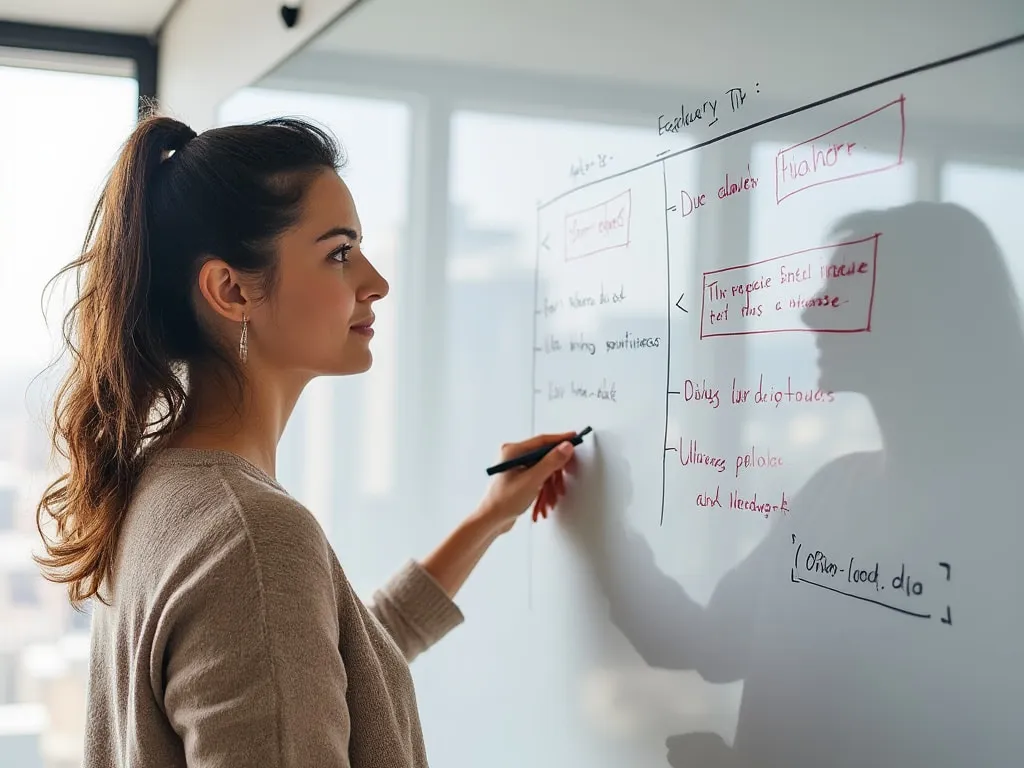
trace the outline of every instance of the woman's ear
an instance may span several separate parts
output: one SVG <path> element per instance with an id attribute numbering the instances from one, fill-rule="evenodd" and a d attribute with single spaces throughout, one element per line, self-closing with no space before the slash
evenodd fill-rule
<path id="1" fill-rule="evenodd" d="M 251 312 L 252 302 L 250 296 L 252 288 L 235 270 L 222 260 L 214 258 L 206 260 L 200 268 L 197 283 L 199 295 L 202 300 L 198 308 L 200 312 L 211 311 L 217 316 L 238 323 Z"/>

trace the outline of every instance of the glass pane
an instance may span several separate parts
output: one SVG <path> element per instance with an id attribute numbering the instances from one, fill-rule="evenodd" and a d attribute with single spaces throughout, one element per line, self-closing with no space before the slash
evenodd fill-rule
<path id="1" fill-rule="evenodd" d="M 984 163 L 950 162 L 944 166 L 941 179 L 943 200 L 964 206 L 976 214 L 988 227 L 1000 250 L 1006 257 L 1006 265 L 1018 296 L 1024 296 L 1024 259 L 1017 257 L 1024 252 L 1024 231 L 1020 223 L 1020 205 L 1024 197 L 1024 158 L 1016 158 L 1014 162 L 999 165 L 992 162 Z"/>
<path id="2" fill-rule="evenodd" d="M 0 328 L 4 328 L 0 365 L 0 755 L 5 765 L 67 767 L 80 764 L 83 743 L 88 636 L 73 624 L 64 587 L 44 581 L 30 555 L 42 548 L 35 526 L 35 507 L 43 488 L 52 478 L 46 429 L 49 401 L 60 367 L 35 378 L 54 358 L 62 316 L 68 305 L 60 289 L 46 294 L 46 322 L 40 308 L 46 281 L 79 253 L 97 195 L 120 146 L 136 121 L 138 88 L 133 78 L 0 67 L 0 102 L 11 119 L 0 121 Z"/>
<path id="3" fill-rule="evenodd" d="M 365 594 L 382 583 L 409 554 L 393 524 L 400 506 L 397 478 L 397 365 L 403 338 L 397 325 L 396 310 L 406 289 L 399 273 L 400 254 L 407 246 L 410 125 L 410 109 L 400 102 L 252 87 L 238 92 L 222 105 L 219 117 L 221 124 L 248 122 L 279 116 L 300 116 L 326 127 L 339 139 L 348 160 L 341 173 L 353 195 L 363 229 L 365 252 L 391 285 L 389 296 L 375 305 L 377 334 L 371 371 L 351 378 L 322 378 L 313 380 L 301 397 L 278 450 L 278 480 L 319 519 L 355 587 Z"/>
<path id="4" fill-rule="evenodd" d="M 450 241 L 447 265 L 446 412 L 447 455 L 492 457 L 499 444 L 531 429 L 531 349 L 522 347 L 523 329 L 533 325 L 537 236 L 537 205 L 542 197 L 630 166 L 638 158 L 652 156 L 662 148 L 645 128 L 462 111 L 452 117 L 449 234 Z M 484 485 L 480 467 L 448 461 L 444 509 L 456 516 L 476 503 Z M 508 382 L 508 370 L 522 371 L 521 381 Z"/>
<path id="5" fill-rule="evenodd" d="M 559 291 L 599 291 L 601 286 L 567 276 L 556 286 L 535 283 L 538 252 L 561 247 L 558 230 L 539 232 L 539 201 L 655 157 L 666 145 L 649 127 L 458 110 L 452 117 L 444 379 L 445 471 L 441 509 L 452 525 L 478 502 L 488 480 L 483 470 L 503 442 L 528 436 L 533 418 L 534 353 L 528 341 L 534 324 L 535 297 Z M 542 648 L 524 647 L 521 641 L 530 603 L 545 605 L 532 617 L 558 615 L 572 589 L 571 553 L 542 551 L 557 546 L 557 534 L 534 529 L 527 518 L 490 553 L 460 593 L 460 604 L 487 617 L 451 636 L 418 666 L 417 677 L 430 705 L 421 711 L 433 760 L 440 764 L 467 765 L 483 743 L 496 745 L 488 759 L 495 767 L 534 764 L 569 764 L 585 750 L 577 732 L 563 728 L 580 706 L 570 681 L 579 670 L 563 666 L 559 655 L 547 657 Z M 636 333 L 656 323 L 663 334 L 664 284 L 659 271 L 655 296 L 631 296 L 629 328 Z M 645 240 L 626 252 L 608 251 L 606 262 L 619 261 L 626 284 L 645 263 L 665 269 L 664 248 L 649 249 Z M 522 700 L 530 690 L 545 693 L 527 712 L 504 709 L 500 721 L 484 716 L 497 690 L 505 700 Z M 600 711 L 603 685 L 622 680 L 619 669 L 596 670 L 587 707 Z M 461 659 L 480 659 L 480 648 L 504 663 L 473 662 L 474 673 L 453 687 L 449 681 Z M 695 155 L 687 155 L 673 169 L 673 183 L 690 185 L 699 170 Z M 653 210 L 662 240 L 665 226 L 660 200 L 661 172 L 657 169 L 659 197 Z M 618 328 L 580 327 L 588 339 L 610 335 Z M 468 726 L 477 734 L 468 748 L 457 732 Z M 618 283 L 603 286 L 609 298 L 618 292 Z M 512 733 L 531 733 L 530 739 L 518 743 Z M 679 247 L 691 248 L 693 241 L 683 234 Z M 690 138 L 678 136 L 680 146 Z"/>

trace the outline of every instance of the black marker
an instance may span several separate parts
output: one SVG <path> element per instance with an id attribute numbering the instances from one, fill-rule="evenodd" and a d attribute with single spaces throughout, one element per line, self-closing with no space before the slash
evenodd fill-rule
<path id="1" fill-rule="evenodd" d="M 488 475 L 492 475 L 519 467 L 529 467 L 534 465 L 542 459 L 552 450 L 563 442 L 569 442 L 576 447 L 582 443 L 583 436 L 591 432 L 592 428 L 588 426 L 576 435 L 566 441 L 561 441 L 535 449 L 519 456 L 490 467 L 486 470 Z"/>

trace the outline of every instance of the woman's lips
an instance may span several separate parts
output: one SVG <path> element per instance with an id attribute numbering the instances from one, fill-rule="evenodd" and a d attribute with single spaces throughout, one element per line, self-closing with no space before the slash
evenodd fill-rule
<path id="1" fill-rule="evenodd" d="M 374 321 L 374 317 L 369 320 L 358 324 L 353 325 L 350 327 L 351 331 L 364 336 L 371 337 L 374 335 L 374 331 L 372 327 Z"/>

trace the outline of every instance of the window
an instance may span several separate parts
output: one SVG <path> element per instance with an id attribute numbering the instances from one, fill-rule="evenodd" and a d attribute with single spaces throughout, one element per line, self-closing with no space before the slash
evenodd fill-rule
<path id="1" fill-rule="evenodd" d="M 450 527 L 477 505 L 488 481 L 483 469 L 503 442 L 527 437 L 533 406 L 533 336 L 538 248 L 538 203 L 615 172 L 628 170 L 667 149 L 650 125 L 630 125 L 458 109 L 451 117 L 448 189 L 448 243 L 443 300 L 444 340 L 442 455 L 441 513 Z M 484 647 L 502 657 L 514 658 L 520 650 L 509 645 L 518 632 L 499 621 L 450 638 L 415 671 L 433 703 L 421 713 L 438 762 L 455 764 L 466 759 L 452 736 L 450 711 L 458 711 L 482 739 L 505 744 L 509 733 L 529 725 L 536 712 L 496 724 L 476 717 L 496 691 L 534 684 L 539 677 L 554 692 L 548 704 L 553 710 L 570 711 L 574 706 L 560 696 L 571 688 L 559 677 L 567 670 L 550 668 L 538 657 L 528 675 L 483 664 L 452 700 L 446 700 L 452 668 Z M 465 605 L 508 605 L 507 616 L 520 616 L 530 599 L 560 600 L 569 591 L 543 587 L 553 579 L 572 579 L 576 574 L 550 572 L 555 559 L 537 554 L 541 539 L 557 538 L 556 525 L 534 533 L 527 519 L 487 555 L 486 562 L 462 590 Z M 641 300 L 631 305 L 631 320 L 639 329 L 653 322 L 663 334 L 665 305 L 663 298 L 653 308 Z M 622 189 L 638 184 L 661 203 L 663 192 L 661 172 L 656 168 L 641 172 L 644 179 L 657 178 L 655 185 L 623 178 Z M 682 183 L 697 170 L 695 155 L 685 155 L 668 172 Z M 660 248 L 654 258 L 643 261 L 656 265 L 660 287 L 664 271 L 664 250 Z M 650 241 L 663 242 L 665 225 L 660 214 Z M 558 754 L 558 744 L 543 740 L 545 747 Z M 624 276 L 637 269 L 623 263 Z"/>
<path id="2" fill-rule="evenodd" d="M 0 488 L 0 532 L 5 531 L 10 531 L 14 529 L 14 512 L 15 496 L 14 489 L 10 488 Z"/>
<path id="3" fill-rule="evenodd" d="M 8 574 L 10 589 L 10 603 L 16 607 L 33 607 L 39 604 L 39 589 L 41 578 L 34 572 L 16 571 Z"/>
<path id="4" fill-rule="evenodd" d="M 69 631 L 78 633 L 83 632 L 87 633 L 90 631 L 92 615 L 92 604 L 91 600 L 86 606 L 81 609 L 76 609 L 68 603 L 68 627 Z"/>
<path id="5" fill-rule="evenodd" d="M 42 296 L 47 280 L 79 253 L 92 209 L 119 148 L 136 122 L 139 88 L 134 76 L 35 69 L 24 66 L 0 66 L 0 100 L 9 118 L 0 123 L 0 323 L 4 340 L 0 358 L 0 624 L 0 705 L 0 740 L 28 765 L 43 765 L 45 744 L 66 738 L 76 752 L 84 734 L 64 731 L 54 724 L 62 717 L 38 700 L 38 668 L 25 662 L 31 647 L 53 668 L 62 670 L 60 644 L 65 640 L 67 600 L 61 589 L 45 583 L 30 557 L 41 546 L 34 524 L 35 501 L 53 475 L 46 428 L 57 369 L 37 376 L 53 360 L 69 295 L 59 289 Z M 72 720 L 84 724 L 85 688 L 83 677 L 60 670 L 56 681 L 66 692 L 59 711 L 82 713 Z M 6 52 L 2 64 L 12 63 L 13 54 Z M 72 762 L 80 761 L 80 754 L 71 754 Z M 44 297 L 45 317 L 39 310 Z"/>
<path id="6" fill-rule="evenodd" d="M 539 197 L 552 197 L 589 180 L 629 168 L 665 149 L 648 128 L 466 111 L 452 115 L 449 229 L 446 296 L 446 369 L 444 381 L 447 457 L 493 457 L 499 443 L 522 433 L 530 425 L 531 402 L 532 337 Z M 452 460 L 447 463 L 442 508 L 455 514 L 473 507 L 482 488 L 480 467 Z M 509 378 L 519 380 L 522 396 L 513 401 L 494 402 L 494 393 L 509 392 Z"/>
<path id="7" fill-rule="evenodd" d="M 0 707 L 17 703 L 16 695 L 18 666 L 17 654 L 9 651 L 0 651 Z"/>
<path id="8" fill-rule="evenodd" d="M 1024 158 L 1018 158 L 1016 162 L 1003 165 L 960 162 L 952 162 L 945 165 L 942 174 L 942 196 L 944 201 L 960 204 L 980 217 L 990 230 L 1004 258 L 1017 294 L 1024 295 L 1024 262 L 1011 256 L 1024 253 L 1024 234 L 1020 226 L 1019 200 L 1024 199 Z"/>

